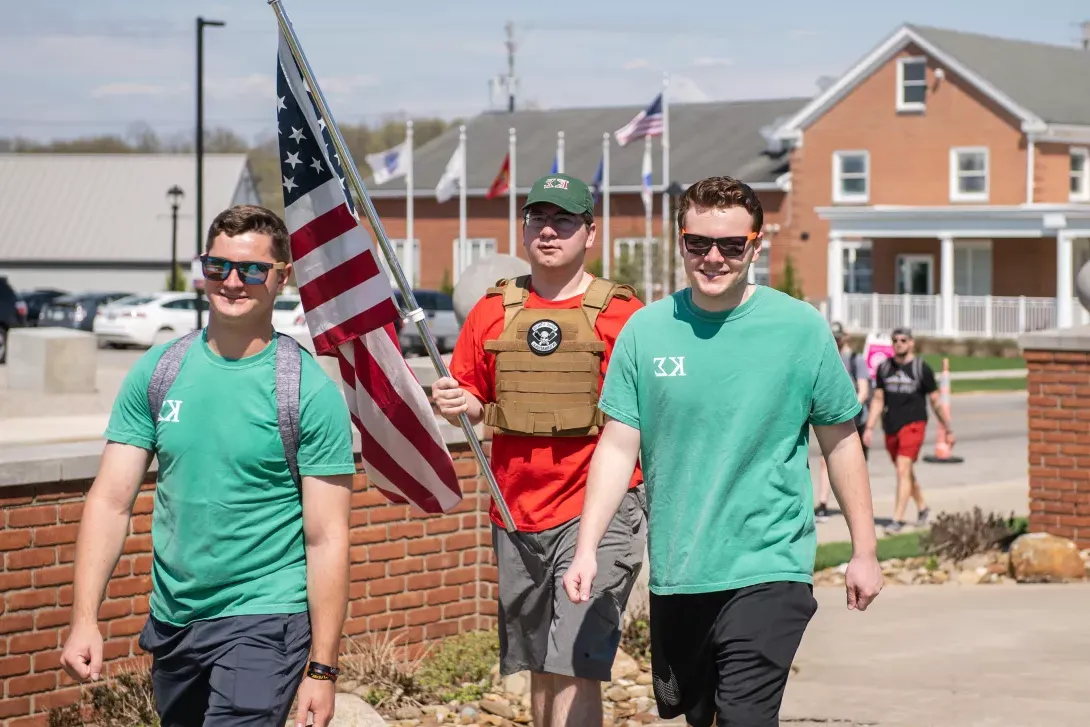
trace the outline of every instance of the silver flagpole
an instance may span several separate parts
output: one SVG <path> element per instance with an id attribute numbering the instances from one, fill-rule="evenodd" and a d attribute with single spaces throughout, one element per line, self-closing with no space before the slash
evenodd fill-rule
<path id="1" fill-rule="evenodd" d="M 670 202 L 667 190 L 670 183 L 670 165 L 669 118 L 668 89 L 669 77 L 668 73 L 664 73 L 663 88 L 663 133 L 661 138 L 662 156 L 662 211 L 661 239 L 662 247 L 661 254 L 662 268 L 660 276 L 662 283 L 662 296 L 666 297 L 670 288 L 670 262 L 673 252 L 672 227 L 670 223 Z"/>
<path id="2" fill-rule="evenodd" d="M 517 230 L 516 225 L 517 203 L 516 164 L 516 129 L 512 126 L 509 130 L 509 250 L 510 256 L 516 256 L 516 238 Z"/>
<path id="3" fill-rule="evenodd" d="M 414 129 L 412 120 L 407 120 L 406 125 L 406 143 L 408 155 L 408 169 L 406 175 L 406 242 L 404 250 L 410 272 L 408 283 L 414 285 L 419 274 L 416 263 L 414 228 Z"/>
<path id="4" fill-rule="evenodd" d="M 314 100 L 326 124 L 335 149 L 340 157 L 347 179 L 374 232 L 403 296 L 407 310 L 406 318 L 415 323 L 437 372 L 441 377 L 449 377 L 450 373 L 438 350 L 433 336 L 426 324 L 425 314 L 420 308 L 387 236 L 354 162 L 301 47 L 280 0 L 267 0 L 275 13 L 281 30 L 306 82 L 310 86 Z M 463 413 L 460 417 L 461 426 L 478 462 L 479 468 L 486 480 L 507 531 L 514 533 L 517 529 L 509 510 L 500 492 L 489 462 L 467 416 Z M 463 156 L 463 196 L 465 185 Z"/>
<path id="5" fill-rule="evenodd" d="M 654 299 L 653 292 L 652 249 L 651 251 L 653 229 L 652 228 L 654 194 L 650 189 L 647 198 L 648 203 L 645 210 L 645 235 L 642 253 L 644 294 L 644 304 L 649 305 Z M 650 160 L 652 140 L 651 136 L 645 134 L 645 157 Z"/>
<path id="6" fill-rule="evenodd" d="M 557 150 L 557 161 L 558 173 L 562 174 L 565 173 L 565 131 L 558 131 Z"/>
<path id="7" fill-rule="evenodd" d="M 609 278 L 611 273 L 611 256 L 612 248 L 610 224 L 610 135 L 607 131 L 603 136 L 602 144 L 603 164 L 603 175 L 602 179 L 603 193 L 603 249 L 602 253 L 603 265 L 603 277 Z"/>
<path id="8" fill-rule="evenodd" d="M 472 263 L 472 256 L 468 246 L 467 229 L 467 171 L 466 148 L 466 128 L 464 124 L 459 127 L 459 147 L 460 152 L 459 187 L 459 264 L 454 272 L 453 281 L 457 282 L 460 272 Z"/>

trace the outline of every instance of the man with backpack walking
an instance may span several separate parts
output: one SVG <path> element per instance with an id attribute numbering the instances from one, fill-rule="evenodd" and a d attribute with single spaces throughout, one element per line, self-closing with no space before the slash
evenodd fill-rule
<path id="1" fill-rule="evenodd" d="M 941 398 L 933 371 L 927 363 L 914 355 L 914 340 L 909 328 L 897 328 L 892 333 L 894 356 L 882 362 L 876 370 L 874 399 L 863 435 L 864 444 L 870 446 L 875 425 L 880 415 L 888 453 L 896 466 L 897 482 L 894 511 L 891 524 L 886 527 L 887 532 L 898 533 L 905 527 L 905 514 L 910 495 L 917 507 L 917 525 L 922 527 L 927 522 L 929 510 L 913 469 L 923 444 L 928 416 L 927 401 L 945 429 L 947 444 L 954 445 L 955 436 L 941 404 Z"/>
<path id="2" fill-rule="evenodd" d="M 855 419 L 855 425 L 861 440 L 867 419 L 871 393 L 871 383 L 867 365 L 862 355 L 856 352 L 851 348 L 846 331 L 841 323 L 833 322 L 830 327 L 844 365 L 855 386 L 861 410 Z M 827 502 L 830 491 L 830 479 L 824 457 L 820 461 L 818 504 L 815 510 L 815 516 L 818 521 L 825 521 L 828 516 Z M 869 446 L 863 445 L 864 458 L 869 459 Z"/>
<path id="3" fill-rule="evenodd" d="M 62 667 L 78 682 L 100 679 L 104 645 L 98 623 L 99 606 L 123 547 L 134 502 L 153 456 L 159 460 L 152 526 L 153 562 L 149 618 L 140 636 L 140 646 L 151 654 L 155 704 L 163 725 L 282 727 L 298 691 L 298 724 L 328 725 L 333 713 L 338 654 L 348 595 L 348 525 L 354 464 L 349 413 L 339 387 L 293 339 L 273 332 L 273 303 L 290 276 L 289 234 L 281 218 L 258 206 L 238 206 L 221 213 L 211 224 L 202 263 L 210 312 L 207 328 L 148 351 L 130 370 L 115 401 L 98 474 L 87 495 L 77 542 L 71 632 L 62 654 Z"/>

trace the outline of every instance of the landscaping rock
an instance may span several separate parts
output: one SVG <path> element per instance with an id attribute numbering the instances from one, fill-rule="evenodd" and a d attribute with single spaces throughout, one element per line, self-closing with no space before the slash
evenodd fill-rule
<path id="1" fill-rule="evenodd" d="M 524 671 L 509 675 L 503 678 L 502 685 L 504 692 L 510 695 L 522 696 L 530 693 L 531 683 L 531 677 L 529 671 Z"/>
<path id="2" fill-rule="evenodd" d="M 335 701 L 335 713 L 329 727 L 387 727 L 387 722 L 367 703 L 359 697 L 353 694 L 341 692 L 336 694 Z M 296 723 L 292 719 L 288 724 L 292 726 Z"/>
<path id="3" fill-rule="evenodd" d="M 632 657 L 620 649 L 618 649 L 611 672 L 611 678 L 613 682 L 619 679 L 634 679 L 639 676 L 641 672 L 641 668 L 638 662 Z"/>
<path id="4" fill-rule="evenodd" d="M 1086 579 L 1086 566 L 1076 545 L 1071 540 L 1044 533 L 1032 533 L 1019 536 L 1010 547 L 1010 573 L 1019 582 L 1046 582 Z"/>
<path id="5" fill-rule="evenodd" d="M 513 719 L 515 716 L 515 711 L 511 706 L 496 699 L 485 699 L 480 702 L 481 710 L 490 714 L 507 719 Z"/>

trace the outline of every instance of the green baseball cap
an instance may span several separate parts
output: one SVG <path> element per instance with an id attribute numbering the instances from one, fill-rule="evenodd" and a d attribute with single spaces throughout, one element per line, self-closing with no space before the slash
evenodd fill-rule
<path id="1" fill-rule="evenodd" d="M 521 209 L 525 210 L 533 204 L 542 203 L 551 203 L 568 212 L 576 214 L 593 213 L 593 198 L 587 185 L 579 179 L 565 174 L 552 174 L 540 178 L 534 182 L 529 193 L 527 200 Z"/>

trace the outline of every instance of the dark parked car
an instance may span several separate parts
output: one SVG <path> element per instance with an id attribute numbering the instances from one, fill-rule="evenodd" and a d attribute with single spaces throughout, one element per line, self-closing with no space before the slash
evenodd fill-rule
<path id="1" fill-rule="evenodd" d="M 0 363 L 6 362 L 8 331 L 12 328 L 24 325 L 24 319 L 18 307 L 18 300 L 16 294 L 6 277 L 0 277 Z"/>
<path id="2" fill-rule="evenodd" d="M 67 327 L 91 332 L 98 306 L 103 306 L 133 294 L 129 292 L 113 292 L 88 292 L 64 295 L 56 298 L 43 306 L 38 321 L 38 326 Z"/>
<path id="3" fill-rule="evenodd" d="M 43 306 L 53 300 L 66 294 L 66 291 L 41 288 L 20 292 L 18 296 L 21 303 L 22 314 L 27 326 L 36 326 Z"/>

